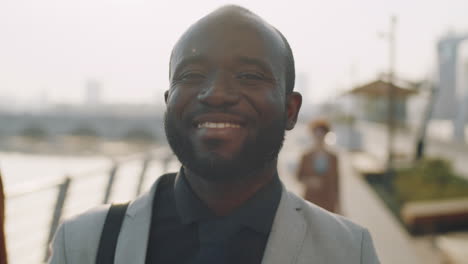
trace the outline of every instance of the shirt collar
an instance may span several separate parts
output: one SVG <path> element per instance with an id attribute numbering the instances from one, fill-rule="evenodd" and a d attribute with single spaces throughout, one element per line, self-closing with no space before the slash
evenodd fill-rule
<path id="1" fill-rule="evenodd" d="M 204 219 L 211 218 L 215 216 L 211 210 L 203 203 L 193 191 L 189 185 L 187 181 L 183 172 L 183 168 L 181 168 L 175 179 L 174 184 L 174 193 L 176 208 L 182 223 L 187 224 Z"/>
<path id="2" fill-rule="evenodd" d="M 221 217 L 217 217 L 197 196 L 193 191 L 187 181 L 183 172 L 183 168 L 181 168 L 174 183 L 174 192 L 177 211 L 183 224 L 189 224 L 194 222 L 217 218 L 223 220 L 239 225 L 243 225 L 265 234 L 269 234 L 278 205 L 281 197 L 282 185 L 277 174 L 273 178 L 268 184 L 263 187 L 240 207 L 235 209 L 231 214 Z"/>

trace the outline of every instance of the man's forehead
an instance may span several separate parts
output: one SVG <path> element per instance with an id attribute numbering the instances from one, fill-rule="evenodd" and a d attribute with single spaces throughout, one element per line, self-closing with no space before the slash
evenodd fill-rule
<path id="1" fill-rule="evenodd" d="M 171 61 L 172 66 L 183 60 L 190 57 L 202 55 L 202 53 L 210 52 L 211 54 L 216 51 L 220 51 L 220 47 L 228 49 L 232 52 L 236 52 L 236 48 L 244 53 L 249 52 L 252 54 L 238 54 L 249 57 L 262 56 L 271 56 L 278 57 L 284 55 L 284 43 L 277 31 L 271 26 L 254 14 L 242 12 L 242 8 L 241 11 L 232 10 L 221 12 L 215 12 L 206 16 L 198 21 L 185 32 L 176 44 L 172 52 Z M 242 49 L 242 46 L 249 46 L 249 49 Z"/>
<path id="2" fill-rule="evenodd" d="M 230 30 L 226 30 L 223 34 L 194 34 L 194 36 L 179 44 L 173 51 L 172 62 L 175 66 L 183 61 L 185 63 L 207 63 L 214 60 L 219 61 L 246 62 L 257 60 L 271 61 L 271 63 L 280 62 L 276 60 L 282 57 L 277 55 L 279 50 L 268 44 L 272 42 L 258 36 L 260 35 L 251 32 L 238 32 L 230 34 Z"/>

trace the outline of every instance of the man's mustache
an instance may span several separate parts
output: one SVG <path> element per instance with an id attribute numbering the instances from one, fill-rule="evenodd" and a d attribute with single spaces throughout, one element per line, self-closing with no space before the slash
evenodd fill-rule
<path id="1" fill-rule="evenodd" d="M 215 108 L 207 106 L 201 106 L 199 107 L 198 107 L 190 113 L 184 119 L 184 121 L 190 122 L 200 115 L 213 114 L 224 114 L 231 115 L 239 117 L 245 121 L 245 122 L 250 123 L 252 119 L 251 117 L 244 113 L 243 112 L 226 107 L 221 108 L 219 107 Z"/>

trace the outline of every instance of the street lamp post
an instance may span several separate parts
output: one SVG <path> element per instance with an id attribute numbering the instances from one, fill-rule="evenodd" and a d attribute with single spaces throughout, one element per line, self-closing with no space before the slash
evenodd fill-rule
<path id="1" fill-rule="evenodd" d="M 390 173 L 393 171 L 394 161 L 394 156 L 393 149 L 395 133 L 396 117 L 396 107 L 395 103 L 396 93 L 394 83 L 395 54 L 395 29 L 397 20 L 396 16 L 391 16 L 390 30 L 387 36 L 387 39 L 389 43 L 389 58 L 388 81 L 388 98 L 387 102 L 388 106 L 387 121 L 387 129 L 388 133 L 387 138 L 387 172 Z"/>
<path id="2" fill-rule="evenodd" d="M 423 85 L 429 92 L 429 99 L 427 103 L 422 122 L 418 132 L 417 137 L 415 156 L 415 162 L 420 161 L 424 156 L 426 146 L 427 136 L 427 129 L 434 109 L 434 105 L 437 97 L 438 92 L 437 85 L 434 84 L 427 81 Z"/>

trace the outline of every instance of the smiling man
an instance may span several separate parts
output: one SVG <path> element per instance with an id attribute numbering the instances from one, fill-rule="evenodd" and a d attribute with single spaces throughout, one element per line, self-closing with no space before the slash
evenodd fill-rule
<path id="1" fill-rule="evenodd" d="M 277 174 L 277 159 L 286 131 L 294 128 L 301 104 L 301 95 L 294 91 L 294 59 L 288 43 L 281 33 L 256 15 L 241 7 L 226 5 L 198 21 L 185 32 L 175 46 L 170 59 L 170 88 L 165 94 L 167 109 L 165 116 L 165 129 L 169 144 L 182 164 L 180 172 L 161 176 L 148 193 L 126 206 L 101 207 L 67 221 L 60 227 L 55 237 L 50 263 L 131 263 L 142 264 L 165 263 L 278 263 L 316 263 L 378 263 L 369 233 L 364 229 L 339 216 L 330 213 L 297 197 L 284 188 Z"/>

